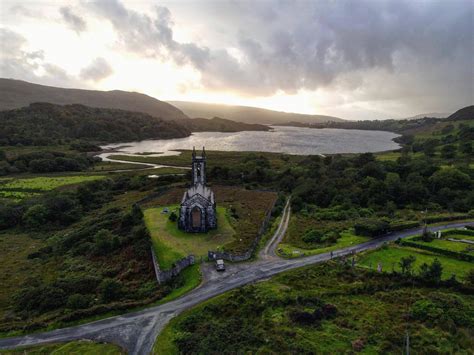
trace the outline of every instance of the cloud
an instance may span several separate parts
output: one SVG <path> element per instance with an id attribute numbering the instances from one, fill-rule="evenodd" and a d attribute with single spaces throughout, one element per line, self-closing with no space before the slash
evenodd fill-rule
<path id="1" fill-rule="evenodd" d="M 153 13 L 147 14 L 128 9 L 118 0 L 94 1 L 90 6 L 94 12 L 110 21 L 118 36 L 118 44 L 124 49 L 137 55 L 173 60 L 180 65 L 190 65 L 200 72 L 202 85 L 207 89 L 232 91 L 247 96 L 270 96 L 277 92 L 294 94 L 301 90 L 335 89 L 346 93 L 349 100 L 421 100 L 427 107 L 439 100 L 445 104 L 450 101 L 452 106 L 472 101 L 473 51 L 473 5 L 468 1 L 456 0 L 448 2 L 421 2 L 390 0 L 382 1 L 363 0 L 359 1 L 295 1 L 265 2 L 252 3 L 222 2 L 218 8 L 214 2 L 204 2 L 195 7 L 195 17 L 216 27 L 229 29 L 228 46 L 220 47 L 198 43 L 181 43 L 174 38 L 172 13 L 165 7 L 155 7 Z"/>
<path id="2" fill-rule="evenodd" d="M 98 57 L 88 66 L 82 69 L 80 73 L 80 77 L 86 80 L 99 81 L 109 76 L 113 73 L 113 69 L 109 64 L 104 58 Z"/>
<path id="3" fill-rule="evenodd" d="M 75 78 L 71 76 L 62 68 L 54 64 L 45 61 L 43 51 L 29 51 L 25 49 L 27 46 L 27 40 L 21 35 L 7 28 L 0 28 L 0 77 L 19 79 L 34 82 L 40 82 L 47 85 L 68 86 L 78 86 L 79 82 Z"/>
<path id="4" fill-rule="evenodd" d="M 171 18 L 171 14 L 168 8 L 159 6 L 153 7 L 153 17 L 136 11 L 127 9 L 122 3 L 117 0 L 106 0 L 104 1 L 94 1 L 87 4 L 96 14 L 109 20 L 118 36 L 118 44 L 127 51 L 135 53 L 141 56 L 150 57 L 155 57 L 163 59 L 171 59 L 181 65 L 190 64 L 201 70 L 209 60 L 209 49 L 192 43 L 180 43 L 174 40 L 173 35 L 173 23 Z"/>
<path id="5" fill-rule="evenodd" d="M 78 34 L 82 32 L 86 31 L 87 26 L 85 21 L 84 20 L 84 19 L 73 13 L 70 7 L 60 7 L 59 11 L 67 25 Z"/>

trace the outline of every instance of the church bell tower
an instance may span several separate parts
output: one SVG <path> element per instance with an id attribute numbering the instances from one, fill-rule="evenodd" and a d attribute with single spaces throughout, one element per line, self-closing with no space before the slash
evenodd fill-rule
<path id="1" fill-rule="evenodd" d="M 206 183 L 205 169 L 206 167 L 206 155 L 204 147 L 203 147 L 201 156 L 196 155 L 195 147 L 193 147 L 192 160 L 192 181 L 193 185 L 197 185 L 200 184 L 205 185 Z"/>

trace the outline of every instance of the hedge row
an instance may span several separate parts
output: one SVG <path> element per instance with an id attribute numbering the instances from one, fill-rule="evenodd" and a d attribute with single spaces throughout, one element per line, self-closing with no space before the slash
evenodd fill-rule
<path id="1" fill-rule="evenodd" d="M 444 236 L 453 235 L 461 235 L 474 236 L 474 230 L 461 230 L 455 229 L 457 230 L 450 230 L 442 232 L 443 237 Z"/>
<path id="2" fill-rule="evenodd" d="M 394 224 L 390 224 L 389 229 L 389 231 L 396 232 L 394 231 L 399 231 L 408 229 L 412 229 L 420 226 L 420 222 L 401 222 L 403 223 Z"/>
<path id="3" fill-rule="evenodd" d="M 461 214 L 463 215 L 447 216 L 437 216 L 427 217 L 426 220 L 427 223 L 435 223 L 439 222 L 448 221 L 459 220 L 472 218 L 473 217 L 469 214 Z"/>
<path id="4" fill-rule="evenodd" d="M 462 260 L 474 263 L 474 255 L 471 255 L 453 251 L 443 249 L 435 247 L 429 245 L 419 244 L 413 241 L 404 240 L 400 240 L 400 245 L 406 246 L 410 246 L 416 248 L 434 252 L 451 257 Z M 411 240 L 415 240 L 417 239 L 413 239 Z"/>

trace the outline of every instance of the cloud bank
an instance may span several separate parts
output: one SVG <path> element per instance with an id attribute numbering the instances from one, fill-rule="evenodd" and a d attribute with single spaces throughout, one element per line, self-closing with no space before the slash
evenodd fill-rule
<path id="1" fill-rule="evenodd" d="M 115 37 L 114 42 L 104 44 L 118 55 L 133 56 L 140 59 L 155 60 L 157 64 L 171 62 L 181 68 L 191 68 L 198 73 L 201 89 L 211 92 L 225 91 L 241 97 L 267 97 L 277 94 L 295 95 L 303 91 L 319 95 L 321 90 L 332 93 L 329 102 L 341 106 L 353 106 L 395 111 L 399 109 L 418 111 L 448 111 L 474 102 L 474 23 L 474 2 L 467 0 L 436 1 L 381 0 L 337 1 L 229 1 L 171 2 L 161 7 L 154 3 L 139 7 L 135 3 L 116 0 L 79 1 L 73 9 L 68 6 L 59 7 L 59 13 L 66 26 L 80 34 L 89 33 L 89 18 L 109 25 Z M 1 65 L 6 72 L 26 75 L 28 71 L 39 65 L 41 53 L 27 53 L 18 48 L 25 40 L 10 34 L 6 46 L 12 46 L 12 52 L 6 56 Z M 114 74 L 113 64 L 106 56 L 99 55 L 90 65 L 80 70 L 79 77 L 96 83 Z M 34 11 L 26 8 L 16 6 L 16 14 Z"/>

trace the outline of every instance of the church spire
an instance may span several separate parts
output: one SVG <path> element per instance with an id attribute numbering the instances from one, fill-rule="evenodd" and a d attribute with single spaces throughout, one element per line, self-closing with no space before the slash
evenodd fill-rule
<path id="1" fill-rule="evenodd" d="M 205 151 L 205 147 L 203 145 L 202 152 L 202 157 L 204 158 L 206 155 Z"/>

